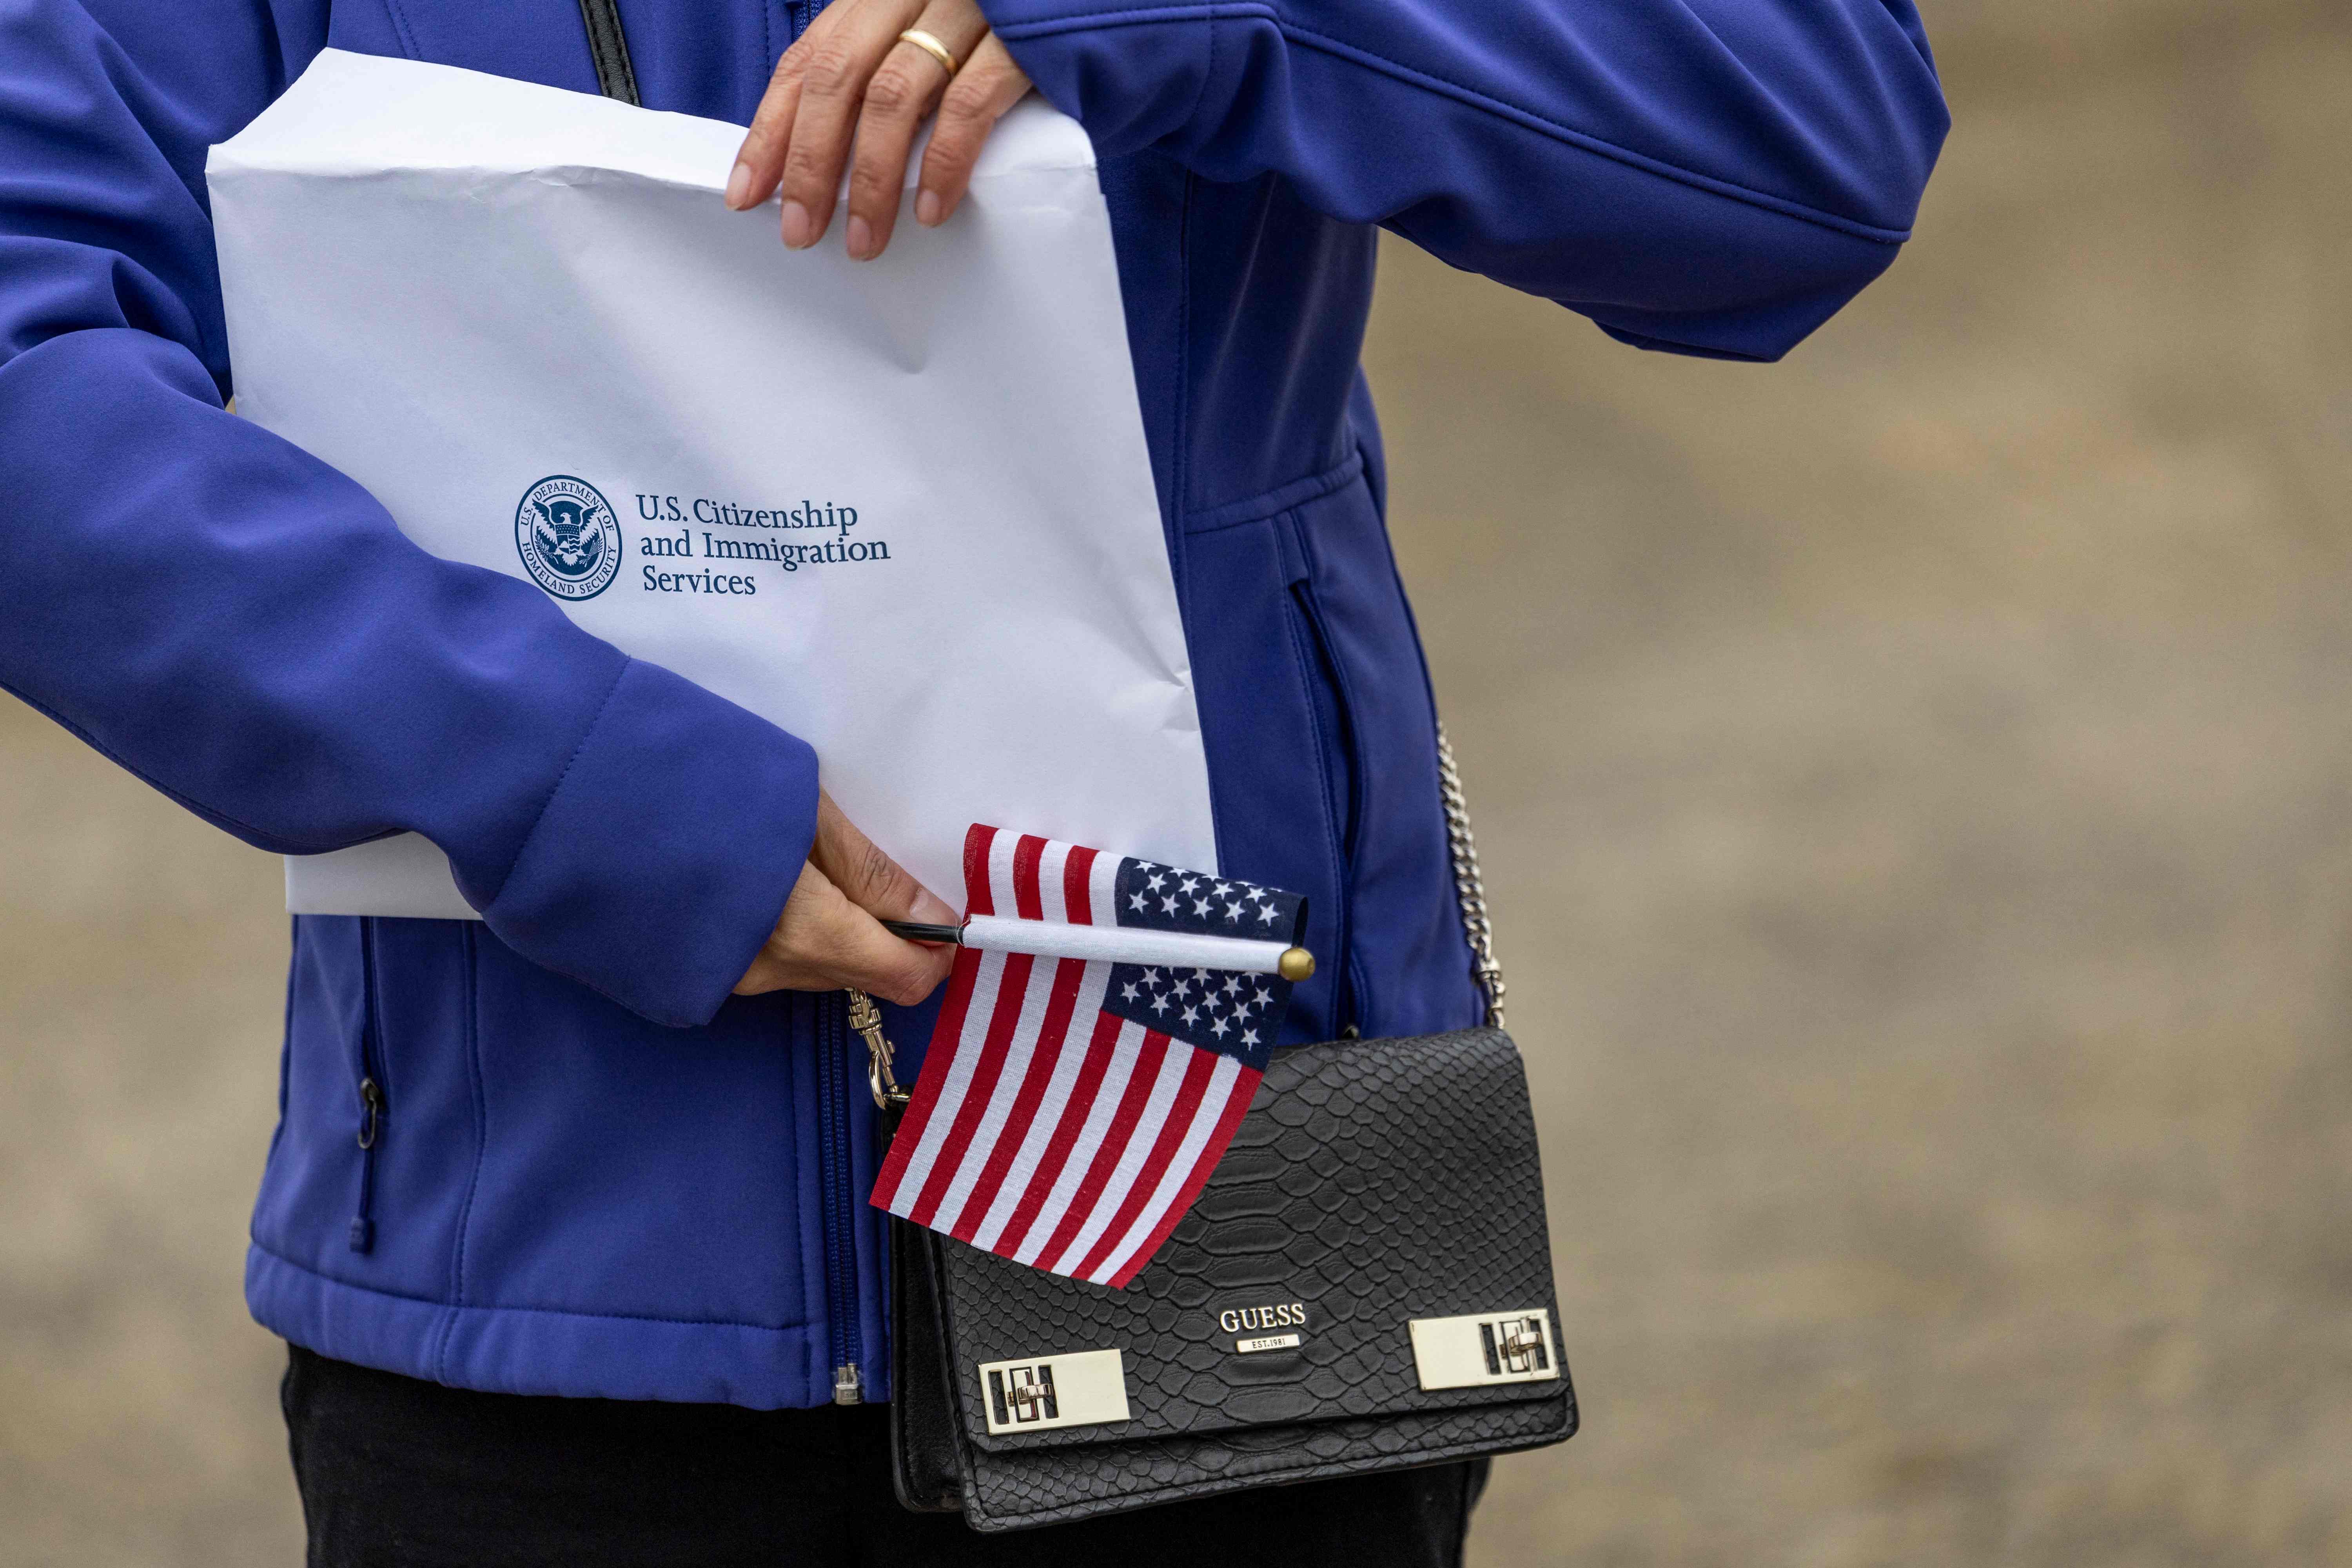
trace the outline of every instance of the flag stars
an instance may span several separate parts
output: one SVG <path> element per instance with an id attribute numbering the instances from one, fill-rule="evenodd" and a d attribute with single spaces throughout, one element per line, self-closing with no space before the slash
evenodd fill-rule
<path id="1" fill-rule="evenodd" d="M 1272 925 L 1277 918 L 1277 912 L 1274 907 L 1269 905 L 1261 907 L 1258 913 L 1261 923 Z"/>
<path id="2" fill-rule="evenodd" d="M 1147 909 L 1149 900 L 1145 893 L 1138 892 L 1130 895 L 1129 902 L 1131 909 L 1139 911 Z"/>
<path id="3" fill-rule="evenodd" d="M 1155 873 L 1150 878 L 1147 885 L 1150 890 L 1156 893 L 1165 889 L 1167 879 L 1164 875 Z"/>
<path id="4" fill-rule="evenodd" d="M 1237 922 L 1243 911 L 1243 906 L 1239 900 L 1227 900 L 1225 907 L 1225 919 L 1229 923 Z"/>
<path id="5" fill-rule="evenodd" d="M 1196 890 L 1200 884 L 1200 878 L 1187 875 L 1179 885 L 1179 891 L 1189 896 Z"/>
<path id="6" fill-rule="evenodd" d="M 1176 912 L 1178 906 L 1178 899 L 1173 896 L 1169 896 L 1162 899 L 1163 911 L 1171 914 Z"/>
<path id="7" fill-rule="evenodd" d="M 1120 965 L 1108 985 L 1103 1005 L 1106 1011 L 1200 1049 L 1255 1059 L 1276 1037 L 1280 998 L 1289 989 L 1281 983 L 1241 972 L 1202 966 Z M 1249 897 L 1248 884 L 1234 883 L 1244 898 Z M 1199 878 L 1205 892 L 1210 878 Z M 1251 906 L 1242 905 L 1244 919 Z"/>
<path id="8" fill-rule="evenodd" d="M 1194 910 L 1197 915 L 1204 917 L 1210 914 L 1212 908 L 1211 900 L 1205 899 L 1199 899 L 1194 901 Z"/>

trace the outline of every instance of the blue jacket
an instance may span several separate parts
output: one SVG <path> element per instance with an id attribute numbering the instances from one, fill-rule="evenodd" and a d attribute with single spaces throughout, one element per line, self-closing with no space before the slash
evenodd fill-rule
<path id="1" fill-rule="evenodd" d="M 730 703 L 587 636 L 530 584 L 421 553 L 356 483 L 234 416 L 203 170 L 206 149 L 241 128 L 327 44 L 595 90 L 591 55 L 573 0 L 0 0 L 0 682 L 202 816 L 262 848 L 300 854 L 415 829 L 446 849 L 484 923 L 304 917 L 294 921 L 279 1119 L 254 1219 L 247 1289 L 262 1323 L 323 1353 L 476 1389 L 797 1406 L 827 1401 L 845 1365 L 884 1397 L 881 1252 L 862 1059 L 835 996 L 730 997 L 806 855 L 819 766 L 806 745 Z M 1044 96 L 1084 122 L 1102 154 L 1139 388 L 1197 680 L 1223 868 L 1310 896 L 1317 952 L 1343 955 L 1300 992 L 1290 1036 L 1428 1031 L 1475 1016 L 1440 824 L 1430 688 L 1383 531 L 1381 449 L 1358 362 L 1380 226 L 1644 347 L 1752 361 L 1780 356 L 1887 266 L 1906 236 L 1947 120 L 1911 0 L 982 0 Z M 815 0 L 621 0 L 646 102 L 741 122 Z M 929 1025 L 919 1008 L 890 1021 L 911 1058 Z"/>

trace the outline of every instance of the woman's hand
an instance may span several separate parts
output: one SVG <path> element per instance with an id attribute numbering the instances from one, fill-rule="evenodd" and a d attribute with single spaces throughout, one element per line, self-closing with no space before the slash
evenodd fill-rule
<path id="1" fill-rule="evenodd" d="M 762 950 L 734 990 L 744 995 L 782 989 L 816 991 L 854 987 L 902 1005 L 912 1005 L 928 996 L 951 967 L 954 949 L 909 942 L 894 936 L 878 923 L 880 917 L 955 925 L 960 917 L 856 829 L 825 793 L 820 792 L 816 837 L 796 884 Z"/>
<path id="2" fill-rule="evenodd" d="M 886 247 L 898 216 L 910 144 L 920 124 L 937 110 L 939 121 L 922 161 L 915 215 L 928 227 L 945 221 L 961 200 L 983 142 L 1000 117 L 1031 89 L 1029 80 L 994 35 L 975 0 L 833 0 L 782 57 L 738 156 L 725 194 L 728 206 L 741 211 L 763 203 L 782 184 L 782 237 L 786 247 L 805 249 L 824 235 L 833 216 L 845 161 L 851 155 L 845 247 L 853 258 L 869 259 Z M 911 29 L 930 35 L 959 62 L 956 71 L 900 34 Z"/>

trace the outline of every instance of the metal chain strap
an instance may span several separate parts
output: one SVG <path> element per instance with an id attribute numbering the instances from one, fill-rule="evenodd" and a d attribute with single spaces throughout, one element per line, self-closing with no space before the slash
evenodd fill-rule
<path id="1" fill-rule="evenodd" d="M 1504 1028 L 1506 985 L 1496 956 L 1481 869 L 1455 758 L 1441 721 L 1437 732 L 1440 786 L 1451 858 L 1465 933 L 1473 958 L 1472 972 L 1486 999 L 1486 1022 L 1490 1027 Z"/>

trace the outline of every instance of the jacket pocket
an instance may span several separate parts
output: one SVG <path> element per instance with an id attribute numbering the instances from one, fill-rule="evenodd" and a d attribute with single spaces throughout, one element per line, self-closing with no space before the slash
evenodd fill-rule
<path id="1" fill-rule="evenodd" d="M 1323 961 L 1336 971 L 1330 1031 L 1335 1036 L 1355 1025 L 1356 999 L 1362 983 L 1352 952 L 1353 893 L 1351 871 L 1360 828 L 1360 759 L 1357 729 L 1345 675 L 1338 662 L 1299 538 L 1295 531 L 1285 543 L 1292 563 L 1287 587 L 1294 650 L 1315 733 L 1318 770 L 1325 804 L 1323 831 L 1332 859 L 1338 899 L 1333 913 L 1336 931 Z M 1298 525 L 1295 514 L 1286 514 L 1279 524 L 1294 531 Z"/>
<path id="2" fill-rule="evenodd" d="M 1336 717 L 1334 750 L 1326 770 L 1346 808 L 1340 818 L 1346 908 L 1345 947 L 1330 955 L 1334 969 L 1345 967 L 1347 1007 L 1339 1021 L 1374 1035 L 1410 1035 L 1463 1026 L 1479 1016 L 1451 871 L 1437 773 L 1435 710 L 1415 627 L 1374 495 L 1361 478 L 1299 504 L 1286 519 L 1289 545 L 1297 553 L 1289 591 L 1313 637 L 1318 683 L 1327 688 Z"/>
<path id="3" fill-rule="evenodd" d="M 353 1215 L 347 1231 L 351 1251 L 364 1254 L 373 1249 L 375 1231 L 373 1217 L 377 1151 L 385 1134 L 388 1109 L 382 1022 L 378 998 L 376 922 L 373 917 L 359 919 L 361 1001 L 358 1026 L 354 1032 L 352 1068 L 356 1106 L 355 1139 L 360 1154 L 357 1193 Z"/>
<path id="4" fill-rule="evenodd" d="M 461 1238 L 489 1121 L 474 1048 L 473 925 L 396 917 L 298 916 L 281 1088 L 285 1110 L 254 1212 L 252 1240 L 264 1250 L 316 1275 L 425 1300 L 450 1300 L 460 1290 L 465 1255 Z"/>
<path id="5" fill-rule="evenodd" d="M 1282 1038 L 1287 1042 L 1329 1038 L 1343 1025 L 1347 826 L 1354 791 L 1346 760 L 1349 720 L 1325 669 L 1316 611 L 1293 591 L 1306 574 L 1288 511 L 1192 525 L 1186 539 L 1186 627 L 1214 811 L 1220 872 L 1297 891 L 1307 900 L 1306 944 L 1319 959 L 1317 974 L 1296 988 Z"/>
<path id="6" fill-rule="evenodd" d="M 295 918 L 280 1085 L 281 1117 L 252 1218 L 255 1243 L 301 1268 L 337 1278 L 372 1278 L 380 1271 L 372 1227 L 352 1222 L 375 1215 L 384 1126 L 383 1104 L 370 1132 L 362 1081 L 373 1081 L 380 1096 L 383 1080 L 376 1075 L 380 1041 L 374 968 L 374 921 L 347 916 L 302 916 Z"/>

